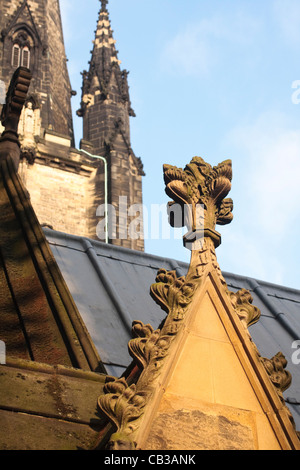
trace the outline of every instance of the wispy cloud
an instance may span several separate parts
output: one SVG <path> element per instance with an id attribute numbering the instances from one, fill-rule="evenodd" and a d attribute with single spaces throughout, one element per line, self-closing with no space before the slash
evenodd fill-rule
<path id="1" fill-rule="evenodd" d="M 245 125 L 240 125 L 231 131 L 226 142 L 233 151 L 234 168 L 236 172 L 233 188 L 237 187 L 238 198 L 235 202 L 237 211 L 235 220 L 231 228 L 232 232 L 226 235 L 226 249 L 231 255 L 231 260 L 223 264 L 234 264 L 233 270 L 237 272 L 277 283 L 296 284 L 299 274 L 299 268 L 295 258 L 294 248 L 289 239 L 299 231 L 299 211 L 300 189 L 299 181 L 300 167 L 300 133 L 296 124 L 286 114 L 271 110 L 261 114 L 252 122 Z M 222 256 L 226 258 L 226 251 Z"/>
<path id="2" fill-rule="evenodd" d="M 204 18 L 197 22 L 190 24 L 186 24 L 174 37 L 169 39 L 165 45 L 162 52 L 161 59 L 162 64 L 171 72 L 179 73 L 186 76 L 206 76 L 212 71 L 215 65 L 219 64 L 223 60 L 225 55 L 230 57 L 234 49 L 241 47 L 249 46 L 257 36 L 258 32 L 261 28 L 261 22 L 257 18 L 253 18 L 240 10 L 232 12 L 227 12 L 226 16 L 215 16 L 211 18 Z"/>
<path id="3" fill-rule="evenodd" d="M 300 41 L 300 4 L 299 0 L 274 0 L 274 16 L 281 31 L 283 37 L 290 45 L 294 45 L 295 47 L 299 47 Z"/>
<path id="4" fill-rule="evenodd" d="M 286 231 L 291 228 L 297 218 L 300 196 L 299 176 L 300 172 L 300 134 L 299 129 L 289 122 L 288 118 L 283 114 L 269 111 L 262 114 L 252 124 L 238 127 L 232 131 L 230 139 L 239 150 L 244 160 L 243 164 L 246 191 L 251 200 L 259 222 L 265 233 L 273 234 L 277 237 L 283 237 Z"/>
<path id="5" fill-rule="evenodd" d="M 178 34 L 177 36 L 167 43 L 162 55 L 162 61 L 167 68 L 172 72 L 179 73 L 187 76 L 192 75 L 201 76 L 206 75 L 211 68 L 214 62 L 214 55 L 210 45 L 202 38 L 198 28 L 195 27 Z"/>
<path id="6" fill-rule="evenodd" d="M 263 239 L 257 237 L 253 231 L 247 229 L 247 224 L 238 224 L 238 227 L 231 226 L 226 232 L 222 229 L 222 238 L 224 243 L 218 248 L 217 255 L 222 270 L 271 282 L 277 284 L 285 284 L 286 272 L 286 266 L 282 263 L 282 259 L 278 255 L 278 251 L 274 251 L 274 247 L 269 244 Z M 252 226 L 250 219 L 248 226 Z"/>

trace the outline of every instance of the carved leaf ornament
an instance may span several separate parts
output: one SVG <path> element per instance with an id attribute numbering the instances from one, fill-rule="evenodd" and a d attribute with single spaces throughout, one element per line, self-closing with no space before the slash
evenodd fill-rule
<path id="1" fill-rule="evenodd" d="M 184 206 L 188 207 L 186 219 L 184 221 L 189 230 L 188 234 L 195 232 L 200 228 L 201 224 L 198 216 L 197 206 L 201 205 L 204 210 L 204 229 L 208 229 L 214 231 L 216 224 L 224 225 L 230 223 L 233 218 L 232 212 L 233 208 L 233 201 L 230 199 L 225 199 L 231 188 L 232 172 L 231 161 L 227 160 L 214 167 L 208 164 L 200 157 L 194 157 L 184 170 L 170 165 L 164 165 L 163 169 L 167 195 L 172 198 L 174 202 L 180 204 L 184 209 Z"/>
<path id="2" fill-rule="evenodd" d="M 241 289 L 241 290 L 235 293 L 228 291 L 231 301 L 239 317 L 245 328 L 247 328 L 256 323 L 259 319 L 261 314 L 260 310 L 256 307 L 252 305 L 253 299 L 249 291 L 245 289 Z"/>
<path id="3" fill-rule="evenodd" d="M 224 289 L 236 313 L 250 338 L 248 327 L 260 319 L 260 310 L 252 304 L 253 298 L 248 290 L 242 289 L 235 293 L 230 291 L 223 277 L 216 258 L 215 249 L 221 242 L 221 237 L 215 229 L 215 224 L 224 225 L 232 221 L 233 201 L 226 197 L 231 189 L 232 172 L 231 161 L 227 160 L 213 168 L 200 157 L 194 157 L 184 170 L 170 165 L 164 165 L 164 177 L 167 195 L 172 198 L 169 208 L 174 204 L 179 204 L 181 208 L 188 207 L 179 224 L 188 226 L 188 233 L 185 237 L 185 244 L 191 241 L 191 262 L 186 276 L 177 277 L 175 271 L 158 270 L 156 281 L 150 288 L 150 295 L 159 306 L 168 314 L 159 329 L 154 330 L 151 325 L 137 321 L 133 322 L 132 333 L 133 338 L 129 341 L 128 348 L 134 363 L 138 365 L 141 372 L 136 384 L 129 386 L 124 378 L 120 379 L 111 378 L 105 388 L 105 394 L 99 397 L 99 407 L 115 426 L 117 431 L 110 437 L 109 448 L 136 449 L 135 435 L 146 404 L 155 390 L 156 380 L 173 341 L 181 327 L 188 307 L 197 288 L 202 282 L 208 269 L 217 273 Z M 264 366 L 271 381 L 280 397 L 291 381 L 291 375 L 285 370 L 286 362 L 281 352 L 270 360 L 261 358 L 255 344 L 250 340 L 259 359 Z M 202 244 L 198 243 L 197 236 L 200 232 L 199 223 L 204 225 L 202 233 L 203 237 Z M 199 216 L 200 212 L 196 209 L 200 204 L 203 209 L 203 217 Z"/>

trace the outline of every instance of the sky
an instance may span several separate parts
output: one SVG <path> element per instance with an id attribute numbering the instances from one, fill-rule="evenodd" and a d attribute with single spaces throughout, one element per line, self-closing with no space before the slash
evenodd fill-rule
<path id="1" fill-rule="evenodd" d="M 146 175 L 143 179 L 143 202 L 148 214 L 147 223 L 151 225 L 151 203 L 164 208 L 168 201 L 163 180 L 163 164 L 171 164 L 183 168 L 195 156 L 200 156 L 213 166 L 227 159 L 232 159 L 233 175 L 231 197 L 234 203 L 234 218 L 230 225 L 216 227 L 222 236 L 222 244 L 217 249 L 217 257 L 222 271 L 242 275 L 293 288 L 300 289 L 300 210 L 300 0 L 109 0 L 108 9 L 121 68 L 129 71 L 130 100 L 137 117 L 131 118 L 131 146 L 136 156 L 141 157 Z M 82 119 L 76 116 L 76 111 L 80 106 L 82 79 L 80 72 L 88 68 L 100 5 L 99 0 L 60 0 L 68 67 L 72 88 L 78 93 L 72 100 L 76 144 L 78 148 L 82 133 Z M 169 235 L 162 233 L 160 239 L 151 239 L 151 233 L 145 240 L 145 252 L 189 262 L 190 252 L 183 247 L 181 234 L 170 228 Z"/>

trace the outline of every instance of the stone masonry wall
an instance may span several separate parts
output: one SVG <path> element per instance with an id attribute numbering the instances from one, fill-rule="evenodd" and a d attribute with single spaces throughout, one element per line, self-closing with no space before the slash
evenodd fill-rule
<path id="1" fill-rule="evenodd" d="M 48 0 L 47 5 L 47 19 L 48 45 L 47 58 L 49 70 L 49 90 L 51 98 L 50 101 L 50 111 L 51 121 L 50 126 L 53 126 L 53 130 L 61 134 L 68 136 L 73 136 L 73 131 L 71 105 L 71 86 L 69 81 L 69 77 L 67 69 L 67 60 L 65 52 L 61 23 L 60 10 L 58 0 Z"/>
<path id="2" fill-rule="evenodd" d="M 0 0 L 0 30 L 2 37 L 0 44 L 0 77 L 7 87 L 15 69 L 12 65 L 12 46 L 19 33 L 24 33 L 27 37 L 30 44 L 30 69 L 33 76 L 27 97 L 34 96 L 40 110 L 41 120 L 41 130 L 48 129 L 72 138 L 73 134 L 71 103 L 71 87 L 67 67 L 60 13 L 59 0 L 27 0 L 27 3 L 20 0 Z"/>
<path id="3" fill-rule="evenodd" d="M 55 230 L 81 236 L 89 236 L 89 220 L 87 217 L 88 208 L 92 202 L 89 198 L 89 187 L 92 181 L 88 177 L 60 169 L 38 164 L 31 165 L 24 161 L 20 163 L 19 173 L 29 193 L 33 207 L 41 224 L 48 224 Z"/>

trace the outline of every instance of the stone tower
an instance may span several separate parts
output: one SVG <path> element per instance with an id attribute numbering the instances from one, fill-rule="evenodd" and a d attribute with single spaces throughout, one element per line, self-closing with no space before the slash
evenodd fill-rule
<path id="1" fill-rule="evenodd" d="M 81 108 L 77 111 L 78 115 L 83 117 L 83 138 L 81 142 L 81 149 L 106 158 L 108 171 L 108 201 L 114 212 L 111 216 L 111 220 L 116 223 L 109 227 L 112 243 L 143 251 L 144 245 L 142 235 L 143 230 L 142 197 L 142 178 L 144 174 L 141 159 L 136 157 L 131 147 L 130 138 L 130 117 L 135 116 L 134 112 L 131 107 L 127 77 L 128 73 L 126 70 L 121 70 L 113 37 L 107 6 L 108 0 L 102 0 L 95 36 L 89 70 L 82 73 L 83 77 Z M 102 197 L 98 203 L 104 202 Z"/>
<path id="2" fill-rule="evenodd" d="M 21 65 L 30 69 L 33 76 L 26 107 L 32 111 L 34 116 L 32 126 L 33 136 L 41 135 L 45 132 L 59 134 L 73 142 L 73 130 L 71 104 L 71 96 L 72 92 L 67 69 L 59 4 L 58 0 L 0 0 L 1 9 L 0 24 L 1 41 L 0 54 L 0 78 L 7 86 L 15 69 Z M 25 122 L 22 122 L 23 132 L 20 128 L 20 135 L 24 133 Z M 29 110 L 27 114 L 32 114 Z"/>
<path id="3" fill-rule="evenodd" d="M 29 68 L 32 74 L 32 80 L 18 128 L 22 151 L 19 172 L 40 222 L 59 231 L 101 240 L 143 251 L 142 224 L 142 214 L 137 209 L 133 213 L 126 209 L 135 204 L 141 205 L 142 199 L 141 189 L 142 165 L 130 147 L 129 116 L 133 115 L 128 95 L 127 72 L 120 70 L 108 17 L 106 1 L 102 1 L 90 71 L 83 73 L 84 80 L 81 112 L 83 116 L 84 128 L 81 150 L 75 148 L 72 119 L 71 98 L 74 94 L 69 79 L 60 12 L 59 0 L 0 0 L 0 83 L 5 84 L 6 90 L 16 67 L 23 66 Z M 103 232 L 107 221 L 107 207 L 112 205 L 116 209 L 113 214 L 111 209 L 108 216 L 110 230 L 109 237 Z M 127 227 L 132 227 L 133 236 L 128 235 Z"/>

